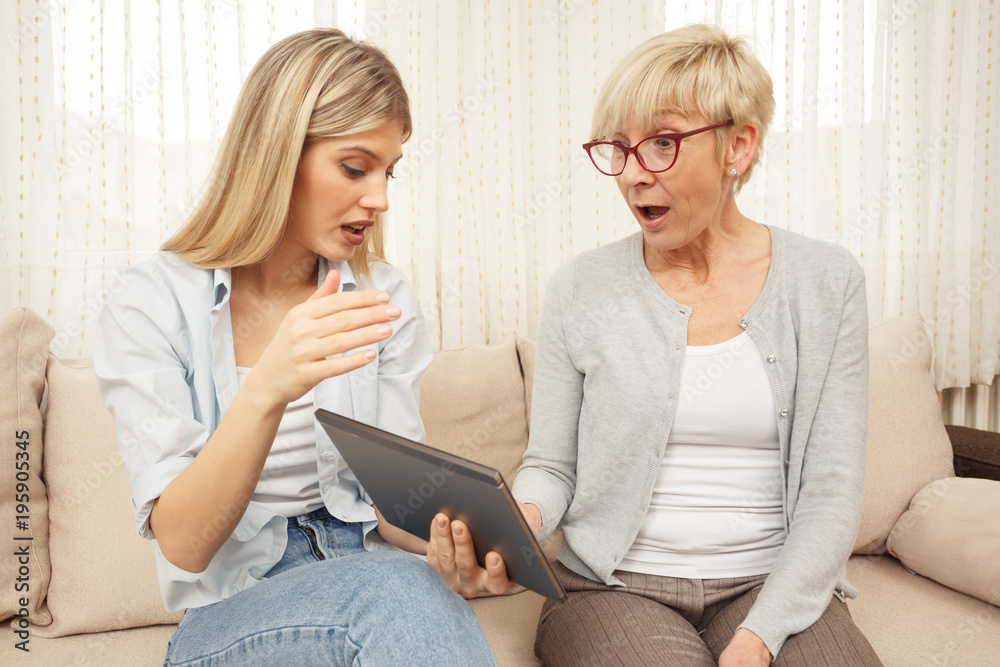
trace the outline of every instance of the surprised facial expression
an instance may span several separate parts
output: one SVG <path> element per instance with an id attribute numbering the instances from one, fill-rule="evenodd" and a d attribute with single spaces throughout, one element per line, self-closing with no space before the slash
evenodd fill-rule
<path id="1" fill-rule="evenodd" d="M 733 196 L 723 166 L 716 157 L 715 131 L 709 131 L 685 138 L 680 142 L 678 155 L 672 167 L 663 172 L 653 173 L 643 168 L 633 156 L 629 156 L 623 172 L 614 178 L 633 215 L 639 223 L 647 244 L 660 251 L 680 248 L 702 233 L 709 224 L 719 219 L 724 206 Z M 681 133 L 709 125 L 709 121 L 696 112 L 687 116 L 667 111 L 661 116 L 659 124 L 653 128 L 642 127 L 632 119 L 612 139 L 626 146 L 633 146 L 650 136 L 667 133 Z"/>
<path id="2" fill-rule="evenodd" d="M 294 180 L 288 220 L 282 242 L 335 261 L 345 261 L 351 258 L 356 248 L 364 243 L 366 231 L 374 224 L 375 214 L 388 210 L 387 183 L 397 162 L 402 156 L 402 125 L 394 122 L 367 131 L 318 140 L 303 151 Z"/>

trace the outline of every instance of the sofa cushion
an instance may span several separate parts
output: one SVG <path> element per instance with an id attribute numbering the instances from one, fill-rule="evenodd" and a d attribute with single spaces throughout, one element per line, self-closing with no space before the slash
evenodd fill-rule
<path id="1" fill-rule="evenodd" d="M 1000 654 L 1000 608 L 986 603 L 909 572 L 896 559 L 889 556 L 854 556 L 848 561 L 847 576 L 859 591 L 858 598 L 848 600 L 849 611 L 855 623 L 872 645 L 885 667 L 910 667 L 915 665 L 945 667 L 955 667 L 995 665 Z"/>
<path id="2" fill-rule="evenodd" d="M 534 644 L 538 621 L 545 598 L 531 591 L 524 591 L 516 595 L 503 597 L 489 597 L 470 600 L 470 605 L 478 620 L 498 666 L 508 666 L 529 667 L 543 664 L 534 656 Z"/>
<path id="3" fill-rule="evenodd" d="M 931 374 L 931 347 L 918 314 L 872 326 L 869 334 L 870 362 L 870 401 L 867 464 L 864 507 L 859 530 L 853 553 L 886 554 L 886 538 L 916 492 L 934 480 L 954 476 L 951 445 L 940 414 L 940 405 Z"/>
<path id="4" fill-rule="evenodd" d="M 42 480 L 43 460 L 43 425 L 40 407 L 45 384 L 45 366 L 53 329 L 34 313 L 24 308 L 16 308 L 0 317 L 0 415 L 0 505 L 0 538 L 3 542 L 4 555 L 0 561 L 0 620 L 26 613 L 32 624 L 45 625 L 52 621 L 44 603 L 50 572 L 48 541 L 48 508 L 46 488 Z M 12 553 L 28 551 L 22 564 Z"/>
<path id="5" fill-rule="evenodd" d="M 21 666 L 101 667 L 114 666 L 145 667 L 162 667 L 169 640 L 175 630 L 174 626 L 160 625 L 147 627 L 97 633 L 84 634 L 55 638 L 40 638 L 33 635 L 29 644 L 30 653 L 26 654 L 15 649 L 10 642 L 0 642 L 0 665 Z"/>
<path id="6" fill-rule="evenodd" d="M 909 569 L 953 589 L 993 604 L 1000 606 L 1000 516 L 1000 482 L 991 480 L 951 477 L 932 482 L 914 496 L 907 511 L 897 521 L 887 541 L 887 549 Z"/>
<path id="7" fill-rule="evenodd" d="M 45 474 L 49 488 L 50 546 L 52 573 L 47 602 L 53 617 L 52 625 L 35 632 L 40 638 L 178 622 L 182 614 L 166 612 L 158 588 L 153 545 L 139 536 L 135 529 L 128 482 L 117 450 L 114 421 L 101 401 L 90 362 L 65 362 L 50 356 L 47 374 L 49 387 L 46 427 Z"/>
<path id="8" fill-rule="evenodd" d="M 526 447 L 528 431 L 526 415 L 524 385 L 517 353 L 515 336 L 511 335 L 497 345 L 481 345 L 437 352 L 422 378 L 420 411 L 425 427 L 427 444 L 496 469 L 510 486 Z"/>

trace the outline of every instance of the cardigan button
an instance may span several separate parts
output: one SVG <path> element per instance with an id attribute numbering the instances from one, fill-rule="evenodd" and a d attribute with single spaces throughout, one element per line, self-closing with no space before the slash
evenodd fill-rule
<path id="1" fill-rule="evenodd" d="M 781 417 L 787 417 L 788 413 L 788 410 L 786 409 L 782 409 L 779 414 L 780 414 Z"/>
<path id="2" fill-rule="evenodd" d="M 774 355 L 770 355 L 767 357 L 767 361 L 770 363 L 774 363 L 776 362 L 776 358 Z"/>
<path id="3" fill-rule="evenodd" d="M 740 324 L 741 328 L 745 329 L 748 327 L 748 323 L 746 319 L 744 318 L 739 321 L 739 326 Z"/>

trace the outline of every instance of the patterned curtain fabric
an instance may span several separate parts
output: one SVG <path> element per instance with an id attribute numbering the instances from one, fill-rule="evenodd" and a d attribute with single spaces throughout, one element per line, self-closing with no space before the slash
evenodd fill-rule
<path id="1" fill-rule="evenodd" d="M 612 65 L 648 36 L 692 22 L 709 21 L 748 36 L 774 80 L 777 109 L 762 164 L 739 197 L 742 211 L 756 220 L 839 243 L 856 255 L 866 269 L 871 322 L 919 311 L 934 342 L 938 388 L 990 384 L 1000 369 L 1000 143 L 997 108 L 1000 33 L 996 1 L 838 0 L 668 2 L 645 0 L 496 0 L 486 2 L 391 0 L 161 0 L 13 0 L 0 6 L 3 57 L 0 61 L 0 232 L 0 307 L 29 306 L 56 326 L 55 352 L 62 356 L 89 355 L 95 317 L 120 268 L 148 257 L 191 209 L 213 158 L 244 76 L 266 47 L 294 31 L 331 24 L 383 46 L 396 62 L 410 90 L 416 128 L 392 186 L 388 254 L 415 282 L 436 346 L 447 348 L 496 341 L 511 332 L 532 336 L 548 276 L 569 257 L 637 230 L 611 179 L 597 175 L 579 145 L 588 140 L 593 102 Z"/>

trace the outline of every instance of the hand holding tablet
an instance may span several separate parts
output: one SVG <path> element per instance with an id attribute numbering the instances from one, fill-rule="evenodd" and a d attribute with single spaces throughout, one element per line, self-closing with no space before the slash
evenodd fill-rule
<path id="1" fill-rule="evenodd" d="M 439 572 L 452 589 L 466 598 L 472 598 L 484 593 L 499 595 L 505 593 L 510 583 L 501 556 L 495 552 L 488 553 L 482 568 L 475 557 L 473 538 L 465 525 L 459 520 L 452 522 L 445 514 L 438 514 L 431 528 L 431 538 L 428 544 L 427 562 Z M 540 513 L 536 506 L 515 501 L 533 535 L 537 536 L 541 523 Z"/>
<path id="2" fill-rule="evenodd" d="M 496 594 L 506 591 L 508 580 L 554 599 L 565 600 L 565 593 L 535 538 L 541 523 L 537 508 L 527 504 L 525 517 L 498 471 L 456 456 L 321 409 L 315 415 L 388 524 L 428 541 L 428 563 L 435 567 L 454 590 L 469 598 L 486 591 Z M 492 557 L 498 555 L 500 562 L 494 563 Z"/>

